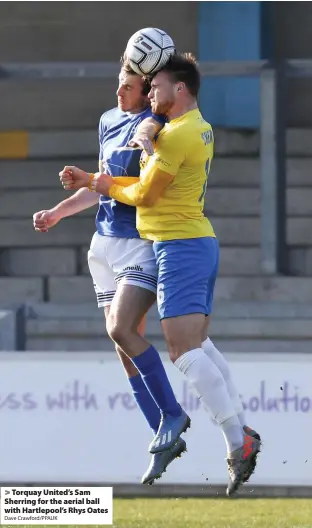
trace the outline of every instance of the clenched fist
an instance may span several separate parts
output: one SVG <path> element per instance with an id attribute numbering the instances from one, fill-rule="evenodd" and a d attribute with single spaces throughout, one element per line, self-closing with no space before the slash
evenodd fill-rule
<path id="1" fill-rule="evenodd" d="M 60 180 L 62 185 L 65 190 L 77 190 L 84 187 L 88 186 L 90 179 L 90 175 L 86 172 L 79 168 L 74 166 L 65 166 L 63 170 L 59 174 Z"/>
<path id="2" fill-rule="evenodd" d="M 35 231 L 40 232 L 48 232 L 48 230 L 54 226 L 59 222 L 60 218 L 54 211 L 48 210 L 41 210 L 43 211 L 36 212 L 33 216 L 33 225 L 35 229 Z"/>

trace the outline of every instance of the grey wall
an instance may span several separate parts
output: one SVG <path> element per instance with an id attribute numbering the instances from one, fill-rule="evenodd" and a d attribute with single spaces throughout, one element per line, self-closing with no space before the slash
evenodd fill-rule
<path id="1" fill-rule="evenodd" d="M 312 36 L 311 32 L 312 10 L 312 2 L 273 2 L 274 45 L 277 58 L 282 59 L 299 59 L 301 58 L 312 59 Z M 290 79 L 287 83 L 287 119 L 288 125 L 303 127 L 312 125 L 312 80 L 306 79 Z"/>
<path id="2" fill-rule="evenodd" d="M 152 25 L 166 30 L 176 42 L 177 47 L 183 51 L 197 52 L 197 2 L 151 2 L 0 2 L 0 62 L 9 61 L 24 62 L 41 61 L 118 61 L 130 36 L 138 29 Z M 116 83 L 103 81 L 40 81 L 18 82 L 0 82 L 0 101 L 5 101 L 5 105 L 1 104 L 0 115 L 0 129 L 29 128 L 81 128 L 97 126 L 101 112 L 115 104 L 115 95 Z"/>

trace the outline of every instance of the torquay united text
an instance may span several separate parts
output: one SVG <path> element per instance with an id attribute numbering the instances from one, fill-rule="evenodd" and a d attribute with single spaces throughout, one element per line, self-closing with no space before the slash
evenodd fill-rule
<path id="1" fill-rule="evenodd" d="M 75 489 L 74 490 L 69 488 L 59 489 L 44 488 L 39 490 L 24 490 L 12 488 L 11 493 L 15 496 L 24 496 L 28 497 L 31 496 L 40 497 L 44 495 L 53 496 L 90 496 L 91 492 L 87 490 Z M 17 503 L 20 504 L 20 502 Z"/>

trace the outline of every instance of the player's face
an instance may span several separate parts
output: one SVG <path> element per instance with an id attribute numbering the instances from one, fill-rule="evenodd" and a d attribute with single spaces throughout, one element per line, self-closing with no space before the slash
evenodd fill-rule
<path id="1" fill-rule="evenodd" d="M 147 105 L 147 96 L 142 95 L 143 83 L 143 79 L 138 75 L 134 74 L 130 74 L 122 70 L 119 76 L 119 85 L 117 91 L 118 105 L 119 109 L 125 112 L 132 112 L 134 113 L 142 111 Z"/>
<path id="2" fill-rule="evenodd" d="M 152 112 L 156 114 L 161 114 L 166 115 L 175 103 L 176 99 L 176 85 L 173 84 L 168 74 L 164 72 L 159 72 L 152 81 L 151 85 L 151 89 L 148 95 L 151 103 Z"/>

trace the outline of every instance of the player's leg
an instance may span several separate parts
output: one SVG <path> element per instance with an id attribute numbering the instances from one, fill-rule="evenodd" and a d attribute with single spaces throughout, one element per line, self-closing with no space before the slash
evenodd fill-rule
<path id="1" fill-rule="evenodd" d="M 116 345 L 116 350 L 123 365 L 131 387 L 133 396 L 137 404 L 144 416 L 155 436 L 159 427 L 161 416 L 160 410 L 148 390 L 140 374 L 133 363 L 121 348 Z M 186 452 L 186 442 L 180 437 L 176 444 L 169 449 L 160 453 L 152 454 L 148 468 L 142 477 L 141 482 L 143 484 L 153 485 L 154 481 L 160 478 L 170 464 L 176 459 L 181 457 L 182 453 Z"/>
<path id="2" fill-rule="evenodd" d="M 93 238 L 88 256 L 88 262 L 96 293 L 99 307 L 104 307 L 104 312 L 107 320 L 109 316 L 111 303 L 116 294 L 115 272 L 113 272 L 112 267 L 107 261 L 107 257 L 116 241 L 111 237 L 103 237 L 96 233 Z M 160 421 L 160 410 L 147 388 L 140 374 L 134 364 L 120 347 L 115 344 L 115 348 L 124 367 L 125 371 L 133 392 L 133 396 L 151 429 L 156 434 Z M 147 471 L 142 478 L 142 483 L 152 484 L 156 478 L 160 478 L 162 474 L 170 463 L 181 455 L 186 449 L 185 440 L 179 439 L 177 443 L 165 452 L 152 455 L 151 462 Z M 143 306 L 137 297 L 136 302 L 133 306 L 130 298 L 130 305 L 125 305 L 127 309 L 127 324 L 131 318 L 130 326 L 138 324 L 137 332 L 143 336 L 145 323 L 144 316 L 147 310 L 146 304 L 143 300 Z M 142 264 L 145 265 L 146 256 L 142 253 L 137 255 L 133 251 L 138 243 L 134 243 L 130 249 L 132 255 L 128 262 L 131 269 L 133 262 L 130 260 L 134 257 L 142 259 Z M 153 300 L 151 298 L 151 292 L 141 286 L 145 284 L 144 277 L 142 283 L 139 282 L 142 292 L 147 291 L 148 299 L 147 306 L 149 307 L 152 301 L 157 297 L 152 292 Z M 149 247 L 149 253 L 153 259 L 154 265 L 155 282 L 156 284 L 157 271 L 155 267 L 155 261 L 153 253 Z M 121 245 L 125 246 L 125 241 L 120 241 Z M 123 302 L 126 303 L 127 299 L 123 296 Z M 118 247 L 117 253 L 123 249 Z"/>
<path id="3" fill-rule="evenodd" d="M 113 269 L 116 273 L 117 291 L 111 306 L 108 324 L 109 335 L 126 354 L 130 357 L 140 373 L 144 382 L 162 414 L 162 436 L 159 440 L 160 448 L 155 450 L 155 453 L 169 449 L 175 445 L 181 434 L 189 425 L 190 420 L 177 401 L 170 384 L 159 354 L 153 346 L 137 332 L 137 326 L 142 316 L 154 302 L 157 282 L 157 268 L 151 243 L 139 239 L 125 240 L 120 239 L 111 250 L 114 254 Z M 133 312 L 140 302 L 142 313 Z"/>
<path id="4" fill-rule="evenodd" d="M 133 396 L 138 406 L 145 418 L 152 431 L 156 434 L 160 421 L 160 411 L 158 407 L 149 392 L 139 372 L 132 361 L 120 347 L 118 344 L 114 343 L 117 354 L 123 366 L 129 383 L 131 387 Z M 106 322 L 106 327 L 109 334 L 109 322 L 110 320 L 109 315 L 111 307 L 111 303 L 105 306 L 104 310 Z M 143 318 L 138 326 L 138 332 L 142 335 L 144 334 L 145 322 L 144 314 Z"/>
<path id="5" fill-rule="evenodd" d="M 116 351 L 123 366 L 132 389 L 133 396 L 138 406 L 154 434 L 156 434 L 160 423 L 161 415 L 160 410 L 148 390 L 139 372 L 131 360 L 121 348 L 115 344 Z M 186 444 L 184 440 L 179 438 L 176 444 L 169 449 L 163 452 L 153 454 L 148 468 L 141 480 L 142 483 L 151 485 L 155 480 L 160 478 L 170 463 L 176 459 L 181 457 L 182 453 L 186 451 Z M 145 325 L 144 317 L 138 327 L 138 333 L 143 334 Z M 106 320 L 109 319 L 110 305 L 104 307 Z M 137 310 L 135 309 L 128 310 L 127 323 L 129 323 L 129 313 L 133 313 Z"/>
<path id="6" fill-rule="evenodd" d="M 133 395 L 139 407 L 143 413 L 152 430 L 156 433 L 160 422 L 160 410 L 150 394 L 138 370 L 130 358 L 126 353 L 130 348 L 131 350 L 143 342 L 146 349 L 143 333 L 139 331 L 139 325 L 142 329 L 142 320 L 152 304 L 155 302 L 155 295 L 150 291 L 136 286 L 124 285 L 120 283 L 117 288 L 116 293 L 109 307 L 105 311 L 107 332 L 115 344 L 117 352 L 123 365 L 133 392 Z"/>
<path id="7" fill-rule="evenodd" d="M 204 314 L 196 313 L 185 315 L 169 317 L 162 320 L 162 325 L 168 348 L 170 357 L 175 366 L 183 373 L 185 374 L 200 396 L 203 403 L 207 409 L 209 409 L 214 419 L 222 429 L 225 438 L 228 454 L 237 449 L 243 445 L 243 430 L 237 417 L 236 412 L 226 386 L 223 376 L 217 367 L 205 353 L 201 346 L 201 333 L 204 322 Z"/>
<path id="8" fill-rule="evenodd" d="M 216 347 L 209 337 L 209 330 L 210 316 L 207 316 L 205 322 L 202 338 L 202 347 L 204 351 L 217 367 L 220 371 L 225 381 L 228 392 L 231 398 L 239 420 L 245 432 L 254 437 L 260 440 L 260 435 L 251 428 L 246 425 L 245 415 L 241 399 L 233 379 L 230 367 L 224 356 Z M 211 304 L 211 300 L 208 300 L 208 305 Z M 214 292 L 210 292 L 211 295 Z"/>
<path id="9" fill-rule="evenodd" d="M 242 426 L 242 427 L 246 424 L 242 402 L 231 375 L 230 369 L 228 364 L 224 357 L 215 346 L 208 336 L 210 317 L 211 316 L 207 316 L 205 321 L 204 330 L 202 338 L 202 347 L 209 358 L 210 358 L 220 371 L 225 381 L 228 391 L 233 403 L 236 412 Z"/>
<path id="10" fill-rule="evenodd" d="M 154 292 L 145 288 L 147 278 L 141 277 L 142 281 L 135 277 L 129 278 L 130 283 L 135 285 L 127 287 L 138 290 L 134 300 L 132 296 L 128 297 L 120 286 L 116 294 L 115 274 L 107 260 L 107 254 L 111 252 L 111 248 L 117 242 L 111 237 L 103 237 L 96 233 L 93 238 L 88 256 L 89 267 L 93 280 L 99 308 L 104 308 L 106 321 L 113 321 L 115 331 L 121 334 L 120 328 L 125 328 L 127 336 L 130 328 L 135 329 L 134 333 L 144 335 L 145 314 L 156 299 L 156 283 L 157 273 L 153 251 L 150 246 L 147 256 L 146 251 L 136 252 L 139 241 L 133 243 L 128 256 L 128 266 L 122 266 L 134 268 L 132 258 L 141 260 L 143 266 L 147 266 L 154 277 L 155 284 Z M 141 375 L 133 363 L 119 345 L 115 344 L 116 351 L 122 363 L 133 392 L 134 399 L 155 435 L 159 427 L 161 416 L 160 410 L 150 393 Z M 159 478 L 173 460 L 180 457 L 186 449 L 186 444 L 184 440 L 179 438 L 177 442 L 171 448 L 164 452 L 152 455 L 151 462 L 147 471 L 142 478 L 142 483 L 152 484 L 154 480 Z M 118 307 L 118 296 L 120 292 L 122 296 L 122 302 L 125 309 L 125 318 L 121 312 L 120 325 L 113 310 L 111 319 L 109 319 L 112 302 L 116 295 L 116 303 Z M 151 257 L 153 261 L 153 268 L 147 264 Z M 124 240 L 118 244 L 126 245 Z M 118 247 L 117 254 L 123 249 Z"/>
<path id="11" fill-rule="evenodd" d="M 155 435 L 159 427 L 161 416 L 160 410 L 150 393 L 141 375 L 136 368 L 133 362 L 126 354 L 123 349 L 124 347 L 128 351 L 127 344 L 128 340 L 132 349 L 137 342 L 137 334 L 143 334 L 139 330 L 138 322 L 149 309 L 156 299 L 156 295 L 150 291 L 140 286 L 135 286 L 121 283 L 118 286 L 114 299 L 109 309 L 106 309 L 107 317 L 107 326 L 108 332 L 113 340 L 120 344 L 116 344 L 116 349 L 126 371 L 133 392 L 133 396 Z M 152 484 L 154 480 L 160 478 L 163 473 L 172 461 L 180 457 L 182 453 L 186 451 L 186 444 L 184 440 L 179 438 L 175 445 L 163 452 L 153 454 L 148 468 L 142 478 L 141 482 L 145 484 Z"/>
<path id="12" fill-rule="evenodd" d="M 156 299 L 156 295 L 151 291 L 138 286 L 130 285 L 121 280 L 117 286 L 116 294 L 111 304 L 110 312 L 107 321 L 107 329 L 109 334 L 112 339 L 122 350 L 126 351 L 127 355 L 131 358 L 142 353 L 148 347 L 148 343 L 142 334 L 138 333 L 138 327 L 141 321 L 141 319 L 150 308 Z"/>
<path id="13" fill-rule="evenodd" d="M 112 237 L 104 237 L 95 232 L 91 242 L 90 249 L 88 253 L 88 262 L 89 268 L 93 281 L 99 309 L 103 307 L 107 326 L 107 321 L 109 317 L 110 307 L 116 293 L 116 289 L 115 274 L 107 261 L 107 256 L 110 250 L 112 243 Z M 147 389 L 137 369 L 133 363 L 118 345 L 114 345 L 125 370 L 128 379 L 133 391 L 133 395 L 139 407 L 153 431 L 157 431 L 160 419 L 160 411 Z M 136 318 L 139 332 L 143 333 L 145 311 L 141 310 Z M 136 310 L 136 307 L 131 307 L 131 311 Z"/>
<path id="14" fill-rule="evenodd" d="M 213 237 L 208 239 L 188 240 L 154 243 L 159 268 L 158 299 L 158 306 L 163 329 L 171 359 L 177 368 L 186 374 L 217 422 L 226 432 L 227 449 L 231 451 L 243 444 L 243 432 L 238 420 L 233 404 L 229 396 L 223 376 L 202 348 L 202 335 L 205 324 L 207 297 L 207 284 L 215 280 L 218 264 L 217 242 Z"/>
<path id="15" fill-rule="evenodd" d="M 249 441 L 250 436 L 245 435 L 239 421 L 232 401 L 229 395 L 225 381 L 220 371 L 209 357 L 205 353 L 201 345 L 205 322 L 205 316 L 211 312 L 211 306 L 207 306 L 208 290 L 213 290 L 217 273 L 218 263 L 218 242 L 212 238 L 193 240 L 182 240 L 170 242 L 155 243 L 154 248 L 159 268 L 158 305 L 164 333 L 167 343 L 171 359 L 177 368 L 186 375 L 201 397 L 204 404 L 211 412 L 215 420 L 219 425 L 225 437 L 229 460 L 235 458 L 240 463 L 235 466 L 235 489 L 243 480 L 243 475 L 251 465 L 251 456 L 244 462 L 242 455 L 245 438 Z M 251 454 L 255 452 L 257 447 L 256 440 L 251 439 Z M 229 466 L 233 474 L 233 468 L 230 461 Z"/>

